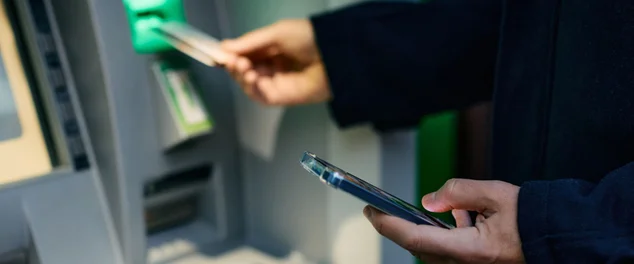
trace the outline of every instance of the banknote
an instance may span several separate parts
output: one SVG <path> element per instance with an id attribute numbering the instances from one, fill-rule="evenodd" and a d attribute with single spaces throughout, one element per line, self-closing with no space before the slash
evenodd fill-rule
<path id="1" fill-rule="evenodd" d="M 221 49 L 219 40 L 200 30 L 188 24 L 179 22 L 167 22 L 158 27 L 154 28 L 154 32 L 158 34 L 167 42 L 178 50 L 206 65 L 211 66 L 221 66 L 231 55 Z"/>

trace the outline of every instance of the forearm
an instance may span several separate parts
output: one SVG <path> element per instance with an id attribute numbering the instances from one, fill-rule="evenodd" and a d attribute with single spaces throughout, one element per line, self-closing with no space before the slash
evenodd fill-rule
<path id="1" fill-rule="evenodd" d="M 573 179 L 539 182 L 529 182 L 523 185 L 520 190 L 518 206 L 518 225 L 527 263 L 634 263 L 634 162 L 612 172 L 597 184 Z"/>
<path id="2" fill-rule="evenodd" d="M 473 1 L 467 0 L 441 0 L 427 4 L 405 3 L 365 3 L 334 12 L 312 17 L 316 40 L 324 62 L 334 98 L 330 104 L 333 116 L 340 126 L 344 127 L 371 121 L 377 127 L 394 128 L 415 125 L 423 114 L 464 107 L 491 98 L 501 9 L 500 0 Z"/>

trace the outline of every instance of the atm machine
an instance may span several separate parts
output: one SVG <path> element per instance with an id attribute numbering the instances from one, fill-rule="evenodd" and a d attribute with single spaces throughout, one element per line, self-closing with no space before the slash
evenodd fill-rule
<path id="1" fill-rule="evenodd" d="M 101 172 L 95 158 L 81 105 L 78 100 L 76 85 L 60 37 L 55 30 L 57 26 L 55 19 L 46 11 L 51 8 L 44 1 L 1 1 L 0 6 L 0 136 L 0 238 L 0 263 L 123 263 L 123 257 L 101 181 Z"/>
<path id="2" fill-rule="evenodd" d="M 3 0 L 15 30 L 24 63 L 25 75 L 32 87 L 34 108 L 40 117 L 34 119 L 43 132 L 38 145 L 49 157 L 42 170 L 30 173 L 29 179 L 16 179 L 0 186 L 0 203 L 6 208 L 0 216 L 0 263 L 352 263 L 414 263 L 411 255 L 378 235 L 362 215 L 363 202 L 324 186 L 299 166 L 299 159 L 304 151 L 311 151 L 416 204 L 414 132 L 376 136 L 368 127 L 341 131 L 332 123 L 324 105 L 295 107 L 290 109 L 264 107 L 247 100 L 223 70 L 201 64 L 167 45 L 144 35 L 144 28 L 164 19 L 185 22 L 216 38 L 232 37 L 287 17 L 301 17 L 349 2 L 328 0 L 225 0 Z M 2 135 L 12 133 L 0 129 L 0 157 L 23 145 L 5 147 Z"/>

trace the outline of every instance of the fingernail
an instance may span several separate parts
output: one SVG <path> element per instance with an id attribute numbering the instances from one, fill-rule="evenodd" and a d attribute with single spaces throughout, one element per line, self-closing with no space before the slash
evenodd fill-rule
<path id="1" fill-rule="evenodd" d="M 364 214 L 366 218 L 371 219 L 372 217 L 372 212 L 370 208 L 369 207 L 365 207 L 363 211 Z"/>
<path id="2" fill-rule="evenodd" d="M 423 207 L 428 210 L 430 209 L 429 206 L 434 203 L 434 201 L 436 197 L 436 192 L 435 192 L 427 194 L 423 197 L 422 202 Z"/>
<path id="3" fill-rule="evenodd" d="M 423 203 L 430 203 L 435 201 L 436 197 L 436 192 L 435 192 L 427 194 L 423 198 Z"/>

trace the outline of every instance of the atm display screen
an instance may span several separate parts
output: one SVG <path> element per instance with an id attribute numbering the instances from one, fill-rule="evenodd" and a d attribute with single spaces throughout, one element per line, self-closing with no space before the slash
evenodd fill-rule
<path id="1" fill-rule="evenodd" d="M 0 142 L 20 137 L 21 129 L 18 115 L 16 105 L 8 77 L 5 69 L 5 65 L 2 57 L 0 53 Z"/>

